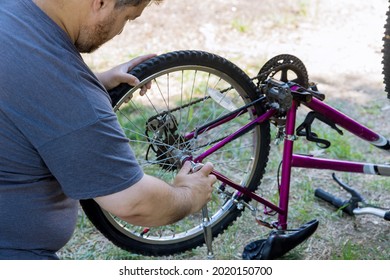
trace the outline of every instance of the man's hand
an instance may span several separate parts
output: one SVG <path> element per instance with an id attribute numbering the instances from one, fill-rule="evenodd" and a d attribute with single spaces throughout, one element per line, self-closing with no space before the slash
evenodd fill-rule
<path id="1" fill-rule="evenodd" d="M 183 187 L 188 189 L 192 198 L 192 206 L 191 213 L 198 212 L 207 202 L 211 200 L 212 186 L 217 180 L 214 175 L 210 174 L 213 170 L 213 166 L 211 163 L 207 163 L 198 170 L 193 171 L 190 161 L 186 161 L 181 169 L 178 173 L 173 183 L 175 187 Z"/>
<path id="2" fill-rule="evenodd" d="M 109 90 L 117 86 L 122 83 L 128 84 L 132 86 L 137 86 L 140 82 L 138 78 L 128 73 L 132 69 L 139 64 L 147 60 L 156 56 L 155 54 L 149 54 L 147 55 L 141 56 L 133 59 L 125 63 L 119 65 L 107 71 L 100 73 L 96 73 L 96 75 L 101 82 L 107 90 Z M 143 96 L 149 88 L 150 89 L 151 84 L 149 83 L 142 87 L 140 93 Z"/>

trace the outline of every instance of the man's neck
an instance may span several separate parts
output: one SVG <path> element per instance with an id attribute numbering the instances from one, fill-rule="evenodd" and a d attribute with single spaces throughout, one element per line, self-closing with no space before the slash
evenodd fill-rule
<path id="1" fill-rule="evenodd" d="M 33 2 L 57 24 L 61 28 L 65 31 L 73 42 L 75 42 L 78 35 L 77 27 L 79 23 L 79 17 L 77 16 L 81 14 L 80 5 L 78 5 L 78 9 L 71 9 L 74 2 L 73 0 L 33 0 Z"/>

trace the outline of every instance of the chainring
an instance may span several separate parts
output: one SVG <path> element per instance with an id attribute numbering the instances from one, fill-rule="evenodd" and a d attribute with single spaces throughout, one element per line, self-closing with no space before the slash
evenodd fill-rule
<path id="1" fill-rule="evenodd" d="M 298 58 L 292 55 L 286 54 L 282 54 L 274 57 L 264 64 L 256 77 L 258 80 L 258 87 L 262 84 L 269 78 L 273 78 L 279 80 L 283 82 L 292 82 L 296 83 L 305 88 L 309 88 L 309 79 L 307 71 L 305 66 L 302 61 Z"/>

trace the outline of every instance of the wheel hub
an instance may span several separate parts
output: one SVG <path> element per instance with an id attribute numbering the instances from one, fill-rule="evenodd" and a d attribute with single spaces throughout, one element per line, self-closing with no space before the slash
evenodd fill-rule
<path id="1" fill-rule="evenodd" d="M 147 161 L 151 150 L 154 152 L 156 157 L 156 163 L 166 170 L 173 171 L 181 167 L 181 158 L 189 155 L 185 152 L 188 147 L 188 143 L 186 142 L 184 137 L 178 134 L 178 123 L 175 116 L 169 112 L 167 112 L 151 117 L 146 124 L 146 132 L 147 138 L 150 144 L 146 157 Z"/>

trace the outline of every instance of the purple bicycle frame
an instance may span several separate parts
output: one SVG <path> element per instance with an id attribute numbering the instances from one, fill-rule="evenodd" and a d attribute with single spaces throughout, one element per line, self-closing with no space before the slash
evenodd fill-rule
<path id="1" fill-rule="evenodd" d="M 281 181 L 279 189 L 279 206 L 273 203 L 242 186 L 235 183 L 225 176 L 216 171 L 213 172 L 217 179 L 237 190 L 240 195 L 245 195 L 261 203 L 278 214 L 278 221 L 273 225 L 279 229 L 287 229 L 288 210 L 291 172 L 292 168 L 326 169 L 344 172 L 348 172 L 390 176 L 390 165 L 384 165 L 320 158 L 309 155 L 299 155 L 293 153 L 293 145 L 296 138 L 295 134 L 296 116 L 298 105 L 297 101 L 293 101 L 291 108 L 287 111 L 283 155 L 281 177 Z M 390 151 L 390 143 L 388 139 L 364 126 L 337 110 L 316 98 L 312 98 L 309 102 L 303 104 L 314 111 L 319 113 L 327 118 L 331 121 L 360 138 L 381 149 Z M 193 162 L 202 162 L 205 158 L 236 138 L 244 132 L 249 130 L 255 125 L 269 120 L 276 113 L 272 109 L 267 111 L 262 115 L 257 117 L 246 125 L 241 128 L 195 158 Z M 231 120 L 233 116 L 228 116 L 217 124 L 213 124 L 212 128 Z M 194 137 L 194 133 L 186 135 L 186 139 Z"/>

